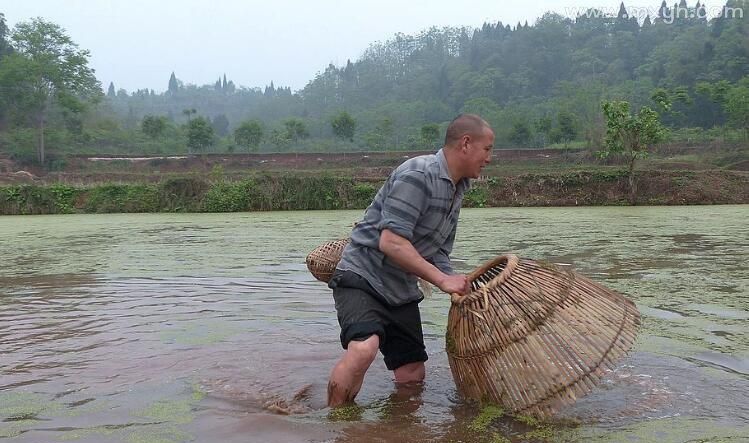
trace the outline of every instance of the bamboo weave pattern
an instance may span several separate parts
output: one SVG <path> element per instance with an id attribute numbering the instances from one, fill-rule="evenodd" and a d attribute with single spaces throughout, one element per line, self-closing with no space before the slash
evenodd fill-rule
<path id="1" fill-rule="evenodd" d="M 480 267 L 470 275 L 472 292 L 464 297 L 453 295 L 446 336 L 448 358 L 455 382 L 461 394 L 470 399 L 498 403 L 511 410 L 540 417 L 548 417 L 592 390 L 606 370 L 613 368 L 614 362 L 626 354 L 634 342 L 641 317 L 634 303 L 623 296 L 571 271 L 555 265 L 505 255 L 497 258 Z"/>
<path id="2" fill-rule="evenodd" d="M 337 265 L 341 258 L 345 246 L 349 243 L 350 239 L 346 238 L 327 242 L 319 246 L 309 253 L 306 258 L 306 263 L 309 271 L 317 280 L 328 283 Z"/>

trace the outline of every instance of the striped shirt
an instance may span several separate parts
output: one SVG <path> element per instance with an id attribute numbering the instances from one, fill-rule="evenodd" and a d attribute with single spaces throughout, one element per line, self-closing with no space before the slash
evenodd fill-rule
<path id="1" fill-rule="evenodd" d="M 417 157 L 408 160 L 395 169 L 365 212 L 363 220 L 353 228 L 350 242 L 345 249 L 336 269 L 353 271 L 366 279 L 382 298 L 390 305 L 397 306 L 423 299 L 422 295 L 417 286 L 417 276 L 403 270 L 379 250 L 380 232 L 386 229 L 410 241 L 420 255 L 446 274 L 453 274 L 449 256 L 452 250 L 463 196 L 469 185 L 469 180 L 464 178 L 455 185 L 450 177 L 444 152 L 440 150 L 436 154 Z"/>

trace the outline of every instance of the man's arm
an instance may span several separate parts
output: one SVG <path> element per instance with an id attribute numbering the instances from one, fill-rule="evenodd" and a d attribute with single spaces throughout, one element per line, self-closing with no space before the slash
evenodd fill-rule
<path id="1" fill-rule="evenodd" d="M 451 262 L 449 257 L 452 251 L 452 250 L 456 234 L 457 223 L 453 228 L 450 234 L 443 245 L 433 256 L 430 261 L 433 264 L 444 273 L 449 275 L 454 274 Z"/>
<path id="2" fill-rule="evenodd" d="M 379 249 L 390 259 L 401 268 L 408 272 L 416 275 L 440 288 L 443 291 L 449 294 L 455 293 L 464 294 L 470 292 L 470 285 L 465 275 L 448 275 L 423 258 L 413 246 L 409 240 L 398 235 L 387 229 L 382 229 L 379 244 Z"/>

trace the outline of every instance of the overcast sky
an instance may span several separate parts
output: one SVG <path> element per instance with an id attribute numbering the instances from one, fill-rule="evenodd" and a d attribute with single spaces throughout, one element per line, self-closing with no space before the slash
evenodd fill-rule
<path id="1" fill-rule="evenodd" d="M 201 85 L 213 82 L 224 73 L 239 86 L 262 87 L 273 81 L 276 86 L 289 86 L 294 90 L 300 89 L 329 63 L 345 64 L 348 59 L 355 61 L 371 42 L 386 40 L 398 32 L 414 34 L 431 26 L 479 26 L 483 23 L 500 21 L 513 26 L 519 21 L 532 23 L 547 10 L 574 17 L 574 8 L 594 7 L 615 12 L 621 0 L 562 0 L 510 2 L 495 0 L 375 0 L 294 0 L 250 1 L 228 0 L 5 0 L 0 3 L 0 13 L 4 13 L 9 26 L 39 16 L 62 26 L 81 48 L 90 50 L 92 66 L 105 89 L 111 81 L 130 92 L 144 87 L 160 92 L 166 89 L 171 71 L 183 82 Z M 637 1 L 655 11 L 661 0 Z"/>

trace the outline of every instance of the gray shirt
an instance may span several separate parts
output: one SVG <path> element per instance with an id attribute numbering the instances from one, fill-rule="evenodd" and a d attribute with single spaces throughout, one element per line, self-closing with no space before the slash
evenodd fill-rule
<path id="1" fill-rule="evenodd" d="M 470 185 L 468 179 L 462 179 L 456 186 L 450 178 L 444 153 L 441 149 L 436 154 L 417 157 L 408 160 L 395 169 L 365 212 L 363 220 L 353 229 L 350 242 L 344 250 L 337 269 L 352 271 L 364 277 L 388 304 L 396 306 L 423 299 L 417 285 L 417 277 L 403 270 L 379 250 L 381 230 L 386 229 L 410 241 L 421 256 L 445 273 L 452 274 L 449 256 L 452 250 L 463 195 Z"/>

